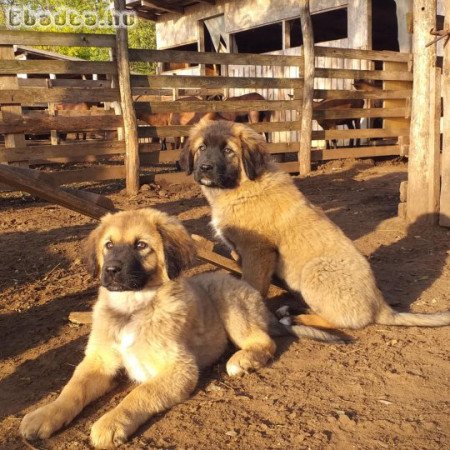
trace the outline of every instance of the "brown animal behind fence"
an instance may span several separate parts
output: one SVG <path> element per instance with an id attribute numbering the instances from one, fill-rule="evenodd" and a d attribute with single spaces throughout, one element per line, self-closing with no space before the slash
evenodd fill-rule
<path id="1" fill-rule="evenodd" d="M 313 110 L 329 110 L 333 111 L 355 108 L 364 108 L 364 100 L 360 99 L 328 99 L 313 103 Z M 360 119 L 350 118 L 348 119 L 316 119 L 318 123 L 325 131 L 332 130 L 336 130 L 339 125 L 346 125 L 350 129 L 360 129 Z M 337 140 L 332 138 L 333 149 L 337 149 Z M 354 140 L 353 137 L 350 141 L 350 147 L 354 147 Z M 330 148 L 328 140 L 326 140 L 326 149 Z M 359 139 L 356 139 L 356 146 L 359 146 Z"/>

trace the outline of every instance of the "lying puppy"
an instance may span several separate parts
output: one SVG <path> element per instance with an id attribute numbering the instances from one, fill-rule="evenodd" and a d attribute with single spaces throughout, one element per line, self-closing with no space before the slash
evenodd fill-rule
<path id="1" fill-rule="evenodd" d="M 373 323 L 389 325 L 422 326 L 440 326 L 450 324 L 450 311 L 434 314 L 397 313 L 388 306 L 376 285 L 370 265 L 346 236 L 322 211 L 310 204 L 294 184 L 290 176 L 280 170 L 269 160 L 264 139 L 258 134 L 244 125 L 223 121 L 207 121 L 203 120 L 192 129 L 181 158 L 181 165 L 185 167 L 188 174 L 194 172 L 194 179 L 202 186 L 202 190 L 211 206 L 212 224 L 218 235 L 240 256 L 244 278 L 265 297 L 273 274 L 284 280 L 290 290 L 301 293 L 314 314 L 297 316 L 296 322 L 326 328 L 340 327 L 358 329 Z"/>
<path id="2" fill-rule="evenodd" d="M 113 387 L 113 380 L 119 369 L 125 368 L 130 378 L 139 384 L 119 405 L 99 419 L 92 427 L 91 439 L 94 446 L 104 448 L 122 443 L 143 423 L 153 415 L 187 399 L 197 384 L 199 369 L 212 364 L 221 356 L 227 345 L 227 336 L 239 349 L 226 364 L 228 374 L 233 376 L 264 366 L 274 354 L 276 346 L 268 333 L 307 336 L 322 340 L 336 341 L 338 337 L 313 328 L 281 325 L 266 309 L 258 292 L 244 282 L 222 273 L 207 273 L 189 278 L 176 278 L 182 269 L 192 261 L 195 255 L 194 243 L 184 228 L 176 219 L 152 209 L 107 214 L 87 239 L 86 245 L 88 264 L 93 274 L 100 274 L 101 285 L 98 300 L 94 307 L 92 328 L 84 358 L 59 396 L 55 401 L 26 415 L 20 426 L 21 433 L 26 439 L 46 438 L 71 421 L 89 403 L 104 394 Z"/>

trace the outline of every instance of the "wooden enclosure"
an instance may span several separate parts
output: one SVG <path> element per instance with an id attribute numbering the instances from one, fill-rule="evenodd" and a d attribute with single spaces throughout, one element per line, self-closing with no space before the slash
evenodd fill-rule
<path id="1" fill-rule="evenodd" d="M 58 184 L 125 178 L 123 162 L 125 147 L 121 131 L 123 120 L 120 110 L 120 91 L 117 80 L 117 62 L 113 58 L 116 41 L 115 35 L 62 34 L 30 32 L 5 32 L 0 36 L 1 54 L 0 69 L 2 88 L 0 95 L 2 110 L 0 133 L 5 137 L 0 149 L 0 163 L 45 164 L 52 168 L 51 175 Z M 137 108 L 144 106 L 152 113 L 167 114 L 194 112 L 200 116 L 209 112 L 227 113 L 254 110 L 271 112 L 271 121 L 250 124 L 256 131 L 269 133 L 268 151 L 279 156 L 283 168 L 290 172 L 298 172 L 297 154 L 302 102 L 303 55 L 265 55 L 159 50 L 128 49 L 130 61 L 164 62 L 220 66 L 228 76 L 166 75 L 131 75 L 132 98 Z M 366 99 L 362 108 L 313 110 L 314 120 L 371 120 L 366 128 L 322 130 L 316 125 L 312 138 L 317 145 L 310 156 L 313 162 L 341 158 L 368 157 L 406 154 L 409 133 L 409 100 L 411 93 L 411 55 L 396 52 L 343 49 L 316 46 L 316 86 L 322 87 L 314 90 L 314 99 Z M 175 168 L 179 149 L 161 150 L 160 145 L 149 139 L 170 139 L 186 136 L 191 125 L 176 125 L 150 126 L 141 121 L 138 128 L 140 161 L 143 168 L 141 173 L 149 179 L 157 179 L 162 172 L 166 179 L 187 181 L 182 174 L 165 174 Z M 54 45 L 55 41 L 63 45 L 107 47 L 111 49 L 112 61 L 17 61 L 12 58 L 12 45 Z M 208 95 L 258 91 L 267 100 L 207 100 Z M 338 139 L 341 143 L 352 138 L 365 140 L 360 148 L 344 146 L 334 149 L 320 148 L 325 140 Z M 379 80 L 379 89 L 375 92 L 357 91 L 351 87 L 355 79 Z M 88 110 L 55 110 L 54 104 L 79 104 L 86 102 L 91 106 Z M 330 69 L 328 63 L 341 60 L 341 69 Z M 360 69 L 373 66 L 377 62 L 385 65 L 380 70 Z M 184 95 L 200 95 L 202 99 L 182 100 Z M 379 128 L 371 127 L 374 118 L 382 118 Z M 17 78 L 17 73 L 40 78 Z M 58 137 L 67 133 L 67 137 L 58 143 Z M 180 98 L 174 100 L 174 91 Z M 378 100 L 378 106 L 374 107 L 374 100 Z M 77 141 L 70 133 L 78 135 Z M 324 88 L 327 82 L 332 88 Z"/>

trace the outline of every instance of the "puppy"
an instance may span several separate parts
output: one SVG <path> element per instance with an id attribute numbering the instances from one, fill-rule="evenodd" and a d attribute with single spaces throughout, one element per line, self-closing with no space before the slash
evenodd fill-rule
<path id="1" fill-rule="evenodd" d="M 322 340 L 337 341 L 336 336 L 309 327 L 285 326 L 279 323 L 264 306 L 260 294 L 246 283 L 223 273 L 207 273 L 189 278 L 177 278 L 183 268 L 190 264 L 195 255 L 194 243 L 184 228 L 176 219 L 152 209 L 107 214 L 86 241 L 87 262 L 92 274 L 100 276 L 99 297 L 94 307 L 92 329 L 83 360 L 56 400 L 26 415 L 20 426 L 20 432 L 26 439 L 47 438 L 74 418 L 85 406 L 111 389 L 116 373 L 123 367 L 131 379 L 139 384 L 120 404 L 100 418 L 91 429 L 91 441 L 95 447 L 106 448 L 123 443 L 136 429 L 153 415 L 187 399 L 196 386 L 200 369 L 211 364 L 219 358 L 226 348 L 228 337 L 239 349 L 227 362 L 226 368 L 229 375 L 234 376 L 264 366 L 274 354 L 276 346 L 268 333 L 306 336 Z"/>
<path id="2" fill-rule="evenodd" d="M 180 161 L 188 173 L 193 173 L 211 207 L 212 225 L 218 234 L 240 256 L 244 278 L 265 297 L 273 274 L 283 279 L 291 290 L 300 293 L 314 314 L 297 316 L 296 322 L 326 328 L 343 328 L 358 329 L 373 323 L 388 325 L 421 326 L 440 326 L 450 324 L 450 311 L 434 314 L 397 313 L 388 306 L 377 286 L 369 264 L 343 232 L 320 210 L 312 205 L 295 186 L 290 176 L 280 170 L 269 159 L 264 141 L 259 134 L 244 125 L 221 121 L 202 121 L 192 129 Z"/>

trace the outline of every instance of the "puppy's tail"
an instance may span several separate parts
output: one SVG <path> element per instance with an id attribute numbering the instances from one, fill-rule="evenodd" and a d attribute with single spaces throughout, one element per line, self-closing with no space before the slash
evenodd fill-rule
<path id="1" fill-rule="evenodd" d="M 413 326 L 436 327 L 450 325 L 450 310 L 438 313 L 424 314 L 397 312 L 392 309 L 387 305 L 383 305 L 383 307 L 376 318 L 375 323 L 385 325 L 409 326 Z"/>
<path id="2" fill-rule="evenodd" d="M 308 326 L 300 325 L 292 325 L 283 323 L 274 318 L 270 325 L 269 334 L 273 336 L 281 336 L 292 335 L 299 338 L 307 338 L 323 342 L 346 343 L 351 339 L 345 336 L 331 333 L 323 330 Z"/>

